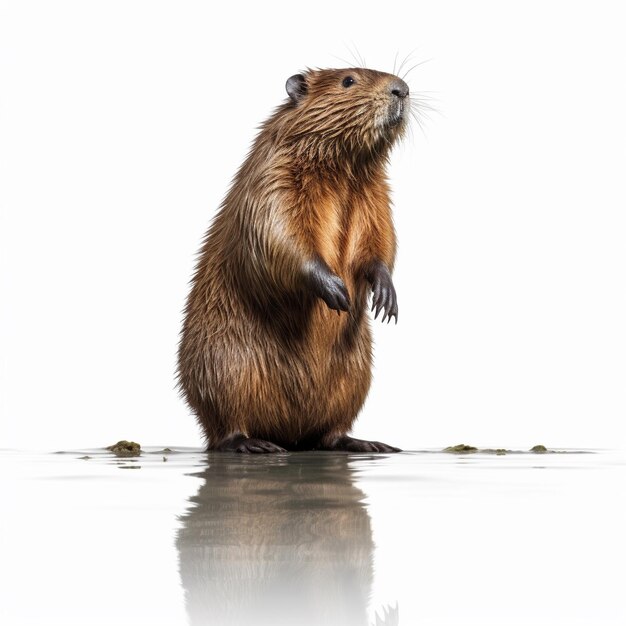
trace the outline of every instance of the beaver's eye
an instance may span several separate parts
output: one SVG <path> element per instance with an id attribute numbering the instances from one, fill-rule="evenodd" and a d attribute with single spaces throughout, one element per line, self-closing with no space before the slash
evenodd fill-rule
<path id="1" fill-rule="evenodd" d="M 353 77 L 349 76 L 348 76 L 343 79 L 342 83 L 343 87 L 347 88 L 351 86 L 356 82 Z"/>

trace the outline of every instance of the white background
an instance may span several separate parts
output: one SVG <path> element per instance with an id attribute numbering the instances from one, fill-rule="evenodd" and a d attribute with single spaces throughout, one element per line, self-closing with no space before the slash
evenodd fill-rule
<path id="1" fill-rule="evenodd" d="M 344 66 L 355 45 L 370 67 L 391 72 L 396 56 L 430 61 L 413 70 L 408 79 L 412 91 L 432 91 L 441 112 L 394 153 L 390 170 L 400 248 L 395 277 L 400 306 L 398 326 L 376 327 L 376 368 L 370 398 L 353 432 L 411 449 L 462 442 L 488 446 L 623 446 L 626 403 L 626 245 L 626 93 L 626 41 L 618 2 L 317 2 L 313 4 L 174 2 L 0 2 L 0 447 L 47 449 L 105 445 L 123 437 L 147 444 L 200 445 L 199 430 L 174 389 L 175 353 L 183 306 L 198 244 L 262 120 L 283 100 L 285 79 L 306 67 Z"/>

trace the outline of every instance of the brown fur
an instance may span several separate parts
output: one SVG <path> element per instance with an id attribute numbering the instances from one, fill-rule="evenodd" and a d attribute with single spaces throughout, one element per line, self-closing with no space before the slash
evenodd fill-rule
<path id="1" fill-rule="evenodd" d="M 366 306 L 372 283 L 367 274 L 373 263 L 381 263 L 392 272 L 396 245 L 385 169 L 391 146 L 404 130 L 405 118 L 388 122 L 397 102 L 388 92 L 392 75 L 353 67 L 345 70 L 310 70 L 305 73 L 306 93 L 296 102 L 288 100 L 264 124 L 205 237 L 187 303 L 179 350 L 179 386 L 205 432 L 210 449 L 237 433 L 273 442 L 288 449 L 326 447 L 349 431 L 367 395 L 371 377 L 371 338 Z M 310 291 L 308 277 L 314 259 L 321 259 L 346 285 L 350 298 L 349 312 L 338 314 Z M 355 84 L 346 89 L 341 83 L 345 76 L 354 76 Z"/>

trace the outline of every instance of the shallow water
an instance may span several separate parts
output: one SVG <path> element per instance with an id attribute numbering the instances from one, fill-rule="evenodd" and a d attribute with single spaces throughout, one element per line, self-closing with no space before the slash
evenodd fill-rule
<path id="1" fill-rule="evenodd" d="M 55 453 L 0 451 L 1 536 L 0 583 L 0 620 L 3 625 L 158 625 L 355 625 L 449 626 L 459 624 L 482 626 L 547 625 L 623 626 L 626 622 L 623 594 L 623 565 L 626 555 L 626 455 L 612 451 L 572 451 L 567 454 L 448 454 L 426 451 L 387 455 L 316 453 L 262 456 L 203 453 L 197 449 L 175 448 L 171 453 L 155 447 L 145 449 L 139 458 L 121 459 L 102 449 Z"/>

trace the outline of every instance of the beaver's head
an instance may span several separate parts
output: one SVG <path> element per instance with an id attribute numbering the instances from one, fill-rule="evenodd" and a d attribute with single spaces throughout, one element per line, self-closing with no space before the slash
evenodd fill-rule
<path id="1" fill-rule="evenodd" d="M 386 154 L 405 129 L 410 110 L 409 88 L 403 80 L 394 75 L 363 68 L 309 70 L 303 74 L 296 74 L 288 79 L 286 85 L 289 101 L 284 110 L 284 139 L 295 144 L 304 152 L 322 157 L 331 157 L 363 156 L 367 154 Z"/>

